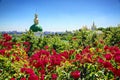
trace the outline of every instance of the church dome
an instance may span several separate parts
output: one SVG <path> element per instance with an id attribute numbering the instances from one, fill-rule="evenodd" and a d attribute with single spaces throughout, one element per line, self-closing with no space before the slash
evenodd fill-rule
<path id="1" fill-rule="evenodd" d="M 38 24 L 34 24 L 30 27 L 30 31 L 31 30 L 34 32 L 38 32 L 38 31 L 42 32 L 42 27 Z"/>
<path id="2" fill-rule="evenodd" d="M 36 32 L 40 31 L 41 32 L 44 30 L 42 28 L 39 24 L 38 16 L 39 15 L 35 14 L 34 23 L 30 28 L 31 31 Z"/>

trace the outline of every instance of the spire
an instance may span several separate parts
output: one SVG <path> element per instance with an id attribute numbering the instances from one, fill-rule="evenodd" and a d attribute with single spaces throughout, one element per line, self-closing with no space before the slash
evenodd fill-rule
<path id="1" fill-rule="evenodd" d="M 91 30 L 96 30 L 96 26 L 93 20 L 93 23 L 91 27 Z"/>
<path id="2" fill-rule="evenodd" d="M 36 24 L 39 24 L 39 21 L 37 13 L 36 15 L 35 13 L 34 24 L 38 25 Z"/>
<path id="3" fill-rule="evenodd" d="M 93 22 L 93 26 L 95 26 L 94 20 Z"/>

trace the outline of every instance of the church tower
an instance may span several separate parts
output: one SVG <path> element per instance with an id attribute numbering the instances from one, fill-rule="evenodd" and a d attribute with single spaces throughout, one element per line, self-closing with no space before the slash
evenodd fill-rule
<path id="1" fill-rule="evenodd" d="M 37 31 L 42 32 L 43 31 L 42 27 L 39 25 L 39 21 L 37 13 L 36 15 L 35 13 L 34 24 L 30 27 L 29 31 L 30 30 L 34 32 L 39 32 Z"/>
<path id="2" fill-rule="evenodd" d="M 96 26 L 93 20 L 93 25 L 91 26 L 91 30 L 96 30 Z"/>

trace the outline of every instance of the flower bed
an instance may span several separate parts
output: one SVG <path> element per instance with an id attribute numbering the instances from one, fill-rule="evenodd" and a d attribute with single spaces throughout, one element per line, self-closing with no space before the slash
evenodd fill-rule
<path id="1" fill-rule="evenodd" d="M 107 46 L 104 41 L 100 39 L 100 40 L 96 38 L 94 43 L 93 44 L 87 45 L 81 44 L 80 42 L 81 38 L 78 36 L 70 37 L 72 38 L 71 40 L 67 39 L 69 41 L 66 43 L 62 42 L 57 38 L 52 38 L 55 43 L 49 43 L 49 40 L 43 39 L 36 39 L 38 38 L 34 39 L 40 43 L 35 45 L 36 42 L 31 41 L 31 38 L 35 38 L 29 36 L 30 40 L 29 38 L 23 37 L 27 35 L 26 33 L 24 36 L 22 34 L 22 38 L 17 41 L 13 40 L 15 38 L 8 34 L 3 34 L 0 39 L 0 79 L 3 80 L 102 80 L 100 79 L 107 80 L 119 80 L 120 78 L 120 48 L 117 46 Z M 57 41 L 61 43 L 59 43 L 55 42 Z M 68 45 L 64 46 L 62 46 L 66 44 Z M 86 43 L 84 44 L 88 44 L 90 43 Z M 88 42 L 90 41 L 85 41 Z M 58 45 L 61 44 L 63 45 Z"/>

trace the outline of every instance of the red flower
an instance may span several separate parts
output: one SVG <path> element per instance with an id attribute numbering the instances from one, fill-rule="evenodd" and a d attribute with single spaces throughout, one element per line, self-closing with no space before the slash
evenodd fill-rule
<path id="1" fill-rule="evenodd" d="M 31 44 L 29 42 L 25 42 L 22 44 L 29 46 Z"/>
<path id="2" fill-rule="evenodd" d="M 82 50 L 82 54 L 90 53 L 90 49 L 89 51 L 90 46 L 87 46 L 86 48 Z"/>
<path id="3" fill-rule="evenodd" d="M 80 60 L 79 61 L 82 59 L 82 55 L 80 54 L 76 54 L 76 60 Z"/>
<path id="4" fill-rule="evenodd" d="M 45 66 L 45 64 L 44 66 L 43 60 L 37 60 L 37 63 L 34 65 L 36 68 L 40 68 L 40 66 L 43 70 Z"/>
<path id="5" fill-rule="evenodd" d="M 69 58 L 69 53 L 66 51 L 65 51 L 60 54 L 60 55 L 67 59 Z"/>
<path id="6" fill-rule="evenodd" d="M 45 48 L 46 49 L 48 49 L 50 47 L 46 45 Z"/>
<path id="7" fill-rule="evenodd" d="M 25 72 L 26 68 L 21 68 L 21 71 L 22 73 Z"/>
<path id="8" fill-rule="evenodd" d="M 76 71 L 71 72 L 71 76 L 75 79 L 81 78 L 80 77 L 80 73 L 81 75 L 80 71 L 76 70 Z"/>
<path id="9" fill-rule="evenodd" d="M 24 42 L 23 45 L 25 46 L 24 49 L 27 53 L 30 49 L 30 43 L 28 42 Z"/>
<path id="10" fill-rule="evenodd" d="M 38 68 L 42 67 L 40 68 L 44 69 L 47 63 L 51 61 L 49 59 L 50 57 L 50 53 L 49 52 L 44 50 L 40 50 L 40 51 L 35 53 L 35 54 L 30 57 L 30 61 L 31 65 L 37 68 Z"/>
<path id="11" fill-rule="evenodd" d="M 57 74 L 54 73 L 51 75 L 52 79 L 53 80 L 57 80 Z"/>
<path id="12" fill-rule="evenodd" d="M 19 61 L 21 59 L 17 56 L 16 55 L 16 60 Z"/>
<path id="13" fill-rule="evenodd" d="M 109 46 L 104 46 L 104 49 L 105 51 L 109 49 Z"/>
<path id="14" fill-rule="evenodd" d="M 114 57 L 115 61 L 120 63 L 120 55 Z"/>
<path id="15" fill-rule="evenodd" d="M 6 47 L 7 51 L 8 50 L 12 49 L 13 42 L 4 42 L 3 41 L 2 46 Z"/>
<path id="16" fill-rule="evenodd" d="M 103 62 L 103 66 L 106 68 L 112 68 L 112 64 L 109 62 Z"/>
<path id="17" fill-rule="evenodd" d="M 73 50 L 70 50 L 69 53 L 70 55 L 74 53 L 75 52 L 74 48 Z"/>
<path id="18" fill-rule="evenodd" d="M 6 33 L 4 34 L 3 35 L 3 39 L 4 37 L 5 41 L 9 41 L 13 38 L 11 36 Z"/>
<path id="19" fill-rule="evenodd" d="M 5 54 L 5 50 L 3 49 L 1 49 L 0 52 L 0 54 L 4 55 Z"/>
<path id="20" fill-rule="evenodd" d="M 112 58 L 111 54 L 105 54 L 106 61 L 107 60 L 111 60 Z"/>
<path id="21" fill-rule="evenodd" d="M 26 80 L 26 78 L 24 77 L 19 80 Z"/>
<path id="22" fill-rule="evenodd" d="M 38 76 L 34 74 L 31 74 L 28 79 L 29 80 L 39 80 Z"/>
<path id="23" fill-rule="evenodd" d="M 23 73 L 24 72 L 27 74 L 34 74 L 34 71 L 30 68 L 21 68 L 21 72 Z"/>
<path id="24" fill-rule="evenodd" d="M 97 59 L 98 63 L 102 64 L 104 61 L 103 59 L 98 57 L 98 61 Z"/>
<path id="25" fill-rule="evenodd" d="M 56 50 L 52 49 L 52 52 L 54 55 L 57 54 Z"/>
<path id="26" fill-rule="evenodd" d="M 50 61 L 51 65 L 60 65 L 61 61 L 62 61 L 62 57 L 58 54 L 55 54 L 50 57 Z"/>
<path id="27" fill-rule="evenodd" d="M 26 49 L 25 47 L 24 49 L 27 53 L 30 49 L 29 45 Z"/>
<path id="28" fill-rule="evenodd" d="M 11 78 L 10 80 L 15 80 L 15 78 Z"/>
<path id="29" fill-rule="evenodd" d="M 44 80 L 45 75 L 43 74 L 42 73 L 41 78 L 40 80 Z"/>
<path id="30" fill-rule="evenodd" d="M 45 70 L 41 69 L 43 70 L 39 70 L 39 73 L 44 74 L 45 74 Z"/>
<path id="31" fill-rule="evenodd" d="M 115 56 L 120 55 L 120 50 L 118 50 L 117 52 L 116 50 Z"/>
<path id="32" fill-rule="evenodd" d="M 117 70 L 117 68 L 114 73 L 115 75 L 120 77 L 120 69 Z"/>

